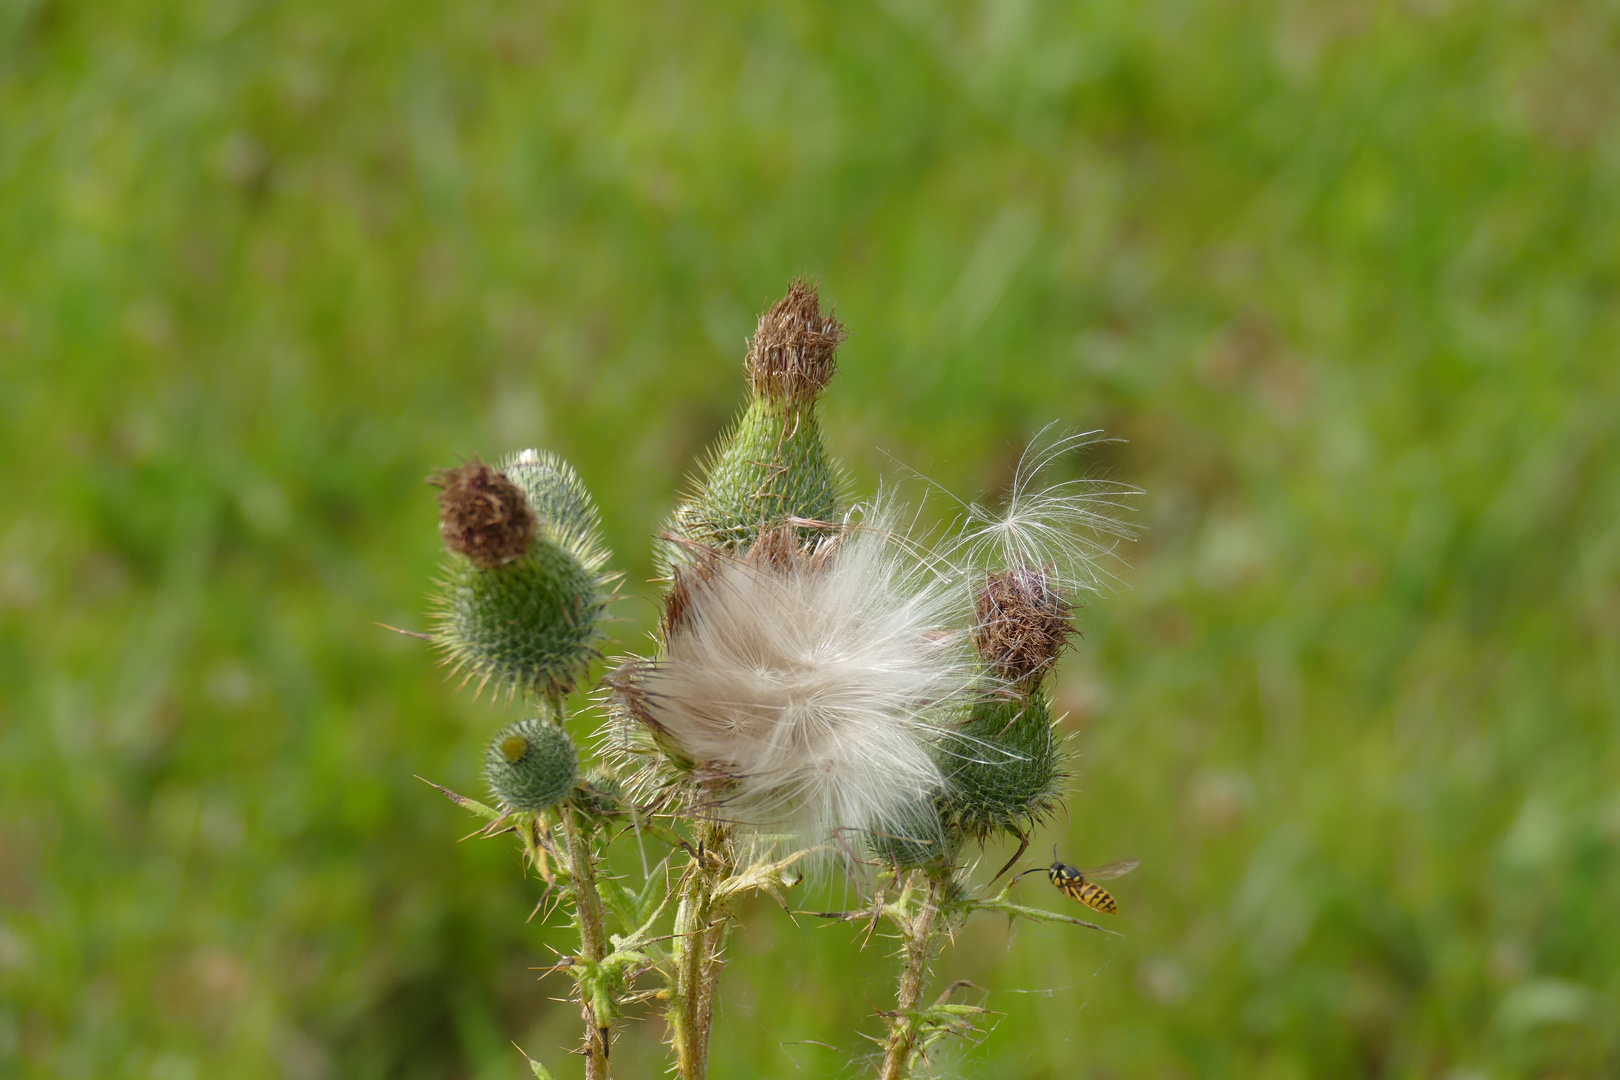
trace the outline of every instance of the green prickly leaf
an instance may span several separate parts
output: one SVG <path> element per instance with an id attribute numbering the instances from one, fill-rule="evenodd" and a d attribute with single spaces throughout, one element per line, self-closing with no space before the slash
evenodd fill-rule
<path id="1" fill-rule="evenodd" d="M 664 895 L 665 881 L 655 873 L 646 880 L 639 891 L 628 886 L 621 879 L 609 876 L 601 878 L 598 882 L 599 892 L 625 927 L 635 927 L 644 924 L 658 907 Z"/>
<path id="2" fill-rule="evenodd" d="M 639 895 L 614 877 L 603 877 L 597 884 L 599 895 L 619 921 L 626 926 L 636 925 L 639 908 Z"/>
<path id="3" fill-rule="evenodd" d="M 443 786 L 418 776 L 424 782 L 438 791 L 451 801 L 480 817 L 492 822 L 502 819 L 503 813 L 468 797 L 459 794 Z"/>

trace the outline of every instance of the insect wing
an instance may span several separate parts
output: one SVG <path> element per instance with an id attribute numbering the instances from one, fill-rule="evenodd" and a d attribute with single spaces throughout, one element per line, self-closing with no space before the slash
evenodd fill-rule
<path id="1" fill-rule="evenodd" d="M 1093 869 L 1087 869 L 1081 872 L 1086 879 L 1095 880 L 1109 880 L 1120 877 L 1134 870 L 1139 864 L 1141 860 L 1133 858 L 1112 863 Z"/>

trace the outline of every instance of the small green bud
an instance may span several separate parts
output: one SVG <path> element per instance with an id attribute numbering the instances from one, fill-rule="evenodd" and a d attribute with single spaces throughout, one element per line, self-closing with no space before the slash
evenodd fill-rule
<path id="1" fill-rule="evenodd" d="M 569 692 L 598 655 L 602 618 L 610 598 L 612 578 L 602 570 L 608 556 L 600 543 L 596 512 L 583 485 L 567 464 L 551 455 L 529 451 L 512 458 L 499 474 L 476 462 L 477 476 L 444 483 L 442 533 L 461 536 L 472 530 L 448 524 L 452 515 L 496 522 L 486 533 L 502 532 L 502 539 L 475 540 L 472 547 L 500 554 L 476 559 L 464 545 L 450 547 L 467 558 L 452 558 L 442 577 L 433 637 L 450 664 L 484 684 L 492 681 L 508 689 L 553 695 Z M 510 540 L 527 535 L 524 549 L 514 554 Z M 523 521 L 525 512 L 532 525 L 521 532 L 511 523 Z M 498 497 L 500 513 L 488 508 Z"/>
<path id="2" fill-rule="evenodd" d="M 1045 692 L 1037 688 L 1025 699 L 1014 696 L 987 696 L 976 703 L 966 722 L 943 744 L 948 791 L 943 811 L 951 833 L 983 839 L 995 831 L 1019 832 L 1059 806 L 1059 788 L 1064 777 L 1062 756 Z"/>
<path id="3" fill-rule="evenodd" d="M 579 783 L 575 796 L 576 804 L 586 812 L 599 815 L 611 814 L 625 810 L 625 794 L 623 785 L 617 777 L 598 766 L 588 771 Z"/>
<path id="4" fill-rule="evenodd" d="M 837 522 L 843 517 L 845 482 L 841 471 L 826 453 L 814 412 L 815 401 L 835 371 L 835 351 L 845 332 L 832 316 L 821 314 L 815 286 L 795 280 L 786 296 L 763 315 L 744 362 L 752 394 L 749 405 L 704 470 L 696 494 L 676 511 L 669 529 L 684 539 L 723 551 L 736 552 L 747 548 L 759 533 L 790 518 Z"/>
<path id="5" fill-rule="evenodd" d="M 503 808 L 510 811 L 538 811 L 557 805 L 574 789 L 578 769 L 577 754 L 569 735 L 560 727 L 538 717 L 511 724 L 498 734 L 486 752 L 486 777 L 493 792 Z"/>
<path id="6" fill-rule="evenodd" d="M 509 457 L 502 465 L 502 472 L 521 489 L 540 520 L 559 543 L 574 550 L 586 561 L 606 562 L 606 553 L 601 548 L 599 514 L 587 488 L 574 470 L 561 458 L 549 452 L 530 449 Z"/>

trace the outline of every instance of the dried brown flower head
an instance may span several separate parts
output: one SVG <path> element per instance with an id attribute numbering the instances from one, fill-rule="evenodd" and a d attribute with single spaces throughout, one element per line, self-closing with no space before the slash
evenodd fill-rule
<path id="1" fill-rule="evenodd" d="M 847 332 L 830 314 L 821 314 L 816 286 L 802 278 L 793 281 L 786 295 L 761 316 L 745 360 L 745 370 L 755 395 L 797 404 L 812 401 L 826 385 L 836 370 L 835 353 Z"/>
<path id="2" fill-rule="evenodd" d="M 478 567 L 489 568 L 512 562 L 527 553 L 538 531 L 538 519 L 521 488 L 502 473 L 475 459 L 466 465 L 437 472 L 428 480 L 441 489 L 437 498 L 441 509 L 440 531 L 447 548 L 465 556 Z"/>
<path id="3" fill-rule="evenodd" d="M 990 575 L 976 598 L 977 622 L 973 635 L 974 645 L 998 675 L 1014 682 L 1039 677 L 1051 667 L 1075 630 L 1071 615 L 1072 605 L 1057 591 L 1052 579 L 1053 567 L 1017 567 Z"/>

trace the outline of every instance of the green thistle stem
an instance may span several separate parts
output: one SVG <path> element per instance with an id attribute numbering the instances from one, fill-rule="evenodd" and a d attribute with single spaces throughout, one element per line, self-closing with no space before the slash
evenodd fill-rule
<path id="1" fill-rule="evenodd" d="M 919 1033 L 919 1017 L 917 1006 L 926 983 L 929 967 L 937 950 L 938 935 L 934 932 L 946 883 L 942 876 L 930 870 L 927 874 L 928 888 L 925 899 L 903 928 L 902 955 L 904 962 L 897 995 L 897 1005 L 889 1022 L 890 1028 L 883 1065 L 880 1074 L 881 1080 L 902 1080 L 909 1075 Z M 914 890 L 914 878 L 906 887 L 907 894 Z"/>
<path id="2" fill-rule="evenodd" d="M 729 925 L 729 913 L 723 910 L 724 900 L 716 902 L 716 887 L 727 871 L 725 867 L 710 867 L 703 856 L 694 860 L 683 884 L 674 924 L 673 954 L 676 976 L 675 995 L 668 1012 L 680 1080 L 703 1080 L 707 1072 L 708 1047 L 713 1017 L 713 996 L 722 962 L 720 958 Z M 705 853 L 723 849 L 726 839 L 723 828 L 709 824 L 700 831 Z"/>
<path id="3" fill-rule="evenodd" d="M 607 944 L 601 900 L 597 888 L 595 870 L 595 854 L 588 836 L 580 828 L 576 809 L 566 805 L 561 812 L 561 821 L 567 844 L 570 878 L 575 901 L 575 918 L 581 937 L 581 958 L 594 966 L 605 958 Z M 590 994 L 581 987 L 582 1015 L 585 1022 L 586 1080 L 606 1080 L 609 1076 L 608 1056 L 610 1044 L 612 1016 L 597 1009 Z"/>
<path id="4" fill-rule="evenodd" d="M 588 828 L 581 828 L 581 816 L 573 805 L 563 804 L 559 817 L 566 842 L 569 876 L 575 903 L 574 917 L 581 939 L 581 959 L 592 965 L 598 964 L 608 953 L 608 941 L 596 875 L 596 854 Z M 610 1074 L 608 1062 L 612 1021 L 611 1010 L 598 1010 L 595 998 L 582 984 L 580 994 L 585 1030 L 586 1080 L 607 1080 Z M 565 714 L 562 694 L 552 691 L 544 696 L 553 722 L 562 726 Z"/>

